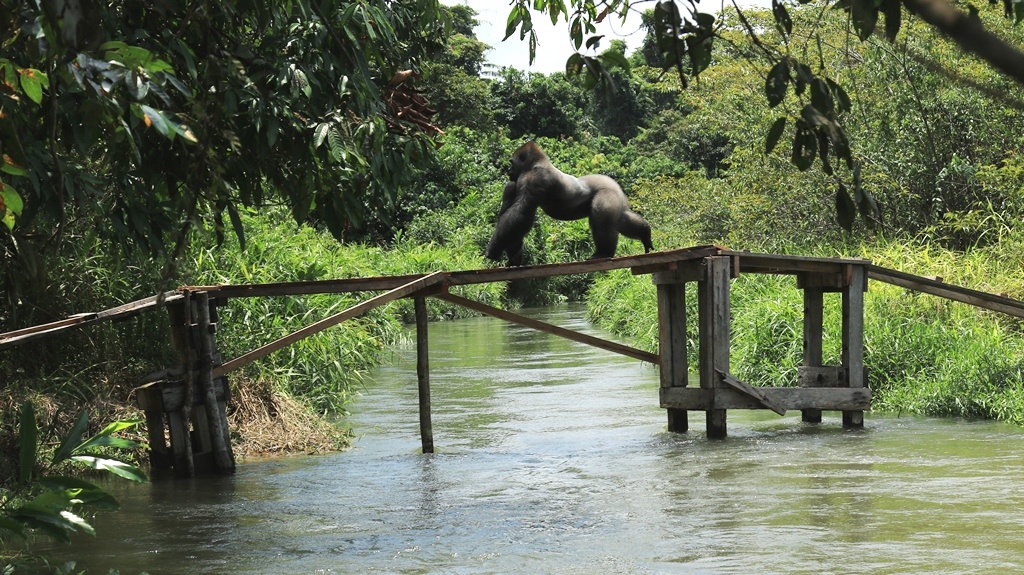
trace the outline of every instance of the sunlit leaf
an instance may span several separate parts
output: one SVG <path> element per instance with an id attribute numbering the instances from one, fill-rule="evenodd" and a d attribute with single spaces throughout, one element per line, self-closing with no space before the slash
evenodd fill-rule
<path id="1" fill-rule="evenodd" d="M 82 463 L 94 469 L 106 471 L 124 478 L 139 482 L 144 482 L 148 480 L 146 476 L 138 467 L 113 459 L 84 455 L 79 455 L 71 457 L 71 460 Z"/>
<path id="2" fill-rule="evenodd" d="M 12 158 L 5 153 L 2 157 L 2 163 L 0 163 L 0 171 L 13 176 L 25 176 L 29 171 L 25 168 L 16 164 Z"/>
<path id="3" fill-rule="evenodd" d="M 87 411 L 83 411 L 78 417 L 73 427 L 55 452 L 52 460 L 55 465 L 68 459 L 73 453 L 77 446 L 79 446 L 87 426 L 89 416 Z"/>
<path id="4" fill-rule="evenodd" d="M 43 82 L 47 76 L 38 70 L 32 69 L 19 69 L 20 79 L 20 83 L 22 90 L 28 98 L 37 104 L 41 104 L 43 95 Z"/>

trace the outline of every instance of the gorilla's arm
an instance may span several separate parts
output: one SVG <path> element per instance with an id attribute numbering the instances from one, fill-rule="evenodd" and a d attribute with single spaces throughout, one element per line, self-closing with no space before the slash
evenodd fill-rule
<path id="1" fill-rule="evenodd" d="M 485 254 L 487 258 L 495 261 L 500 260 L 503 252 L 508 254 L 509 264 L 515 266 L 522 264 L 522 251 L 523 239 L 533 226 L 536 216 L 537 202 L 528 196 L 520 193 L 516 182 L 508 182 L 504 188 L 502 207 L 491 239 L 488 244 Z"/>

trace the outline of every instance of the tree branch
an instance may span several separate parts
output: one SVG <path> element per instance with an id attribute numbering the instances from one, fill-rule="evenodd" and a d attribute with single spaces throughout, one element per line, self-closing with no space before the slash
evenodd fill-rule
<path id="1" fill-rule="evenodd" d="M 1004 41 L 991 32 L 985 29 L 980 20 L 956 9 L 945 0 L 902 0 L 905 7 L 961 46 L 965 51 L 975 54 L 1003 73 L 1024 85 L 1024 52 Z"/>

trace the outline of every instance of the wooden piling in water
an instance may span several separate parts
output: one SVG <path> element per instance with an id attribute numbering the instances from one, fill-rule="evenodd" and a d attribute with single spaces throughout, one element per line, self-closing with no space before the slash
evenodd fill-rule
<path id="1" fill-rule="evenodd" d="M 215 347 L 216 303 L 207 292 L 185 292 L 185 297 L 168 307 L 172 341 L 181 359 L 180 367 L 152 374 L 136 391 L 136 403 L 145 412 L 151 448 L 151 465 L 155 471 L 170 470 L 178 477 L 234 472 L 235 467 L 226 417 L 226 404 L 229 398 L 228 378 L 213 373 L 220 357 Z"/>
<path id="2" fill-rule="evenodd" d="M 417 371 L 420 425 L 422 453 L 434 453 L 431 407 L 429 371 L 428 316 L 425 297 L 416 296 L 414 300 L 417 334 Z"/>

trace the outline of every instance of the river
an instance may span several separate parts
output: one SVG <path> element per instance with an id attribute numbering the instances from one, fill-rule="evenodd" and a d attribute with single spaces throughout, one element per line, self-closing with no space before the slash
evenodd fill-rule
<path id="1" fill-rule="evenodd" d="M 729 439 L 706 440 L 702 414 L 692 414 L 689 434 L 667 433 L 665 412 L 657 406 L 658 371 L 650 365 L 486 317 L 430 324 L 431 371 L 436 455 L 420 455 L 414 344 L 398 352 L 393 363 L 374 372 L 347 420 L 358 437 L 355 448 L 345 453 L 242 462 L 233 477 L 110 485 L 124 509 L 96 517 L 97 539 L 79 535 L 72 546 L 54 550 L 59 559 L 72 558 L 91 573 L 210 574 L 804 574 L 1004 574 L 1024 571 L 1024 429 L 996 423 L 866 414 L 864 430 L 844 431 L 838 413 L 826 413 L 822 425 L 802 424 L 799 414 L 729 411 Z M 535 318 L 607 338 L 585 320 L 582 306 L 570 305 L 529 311 Z"/>

